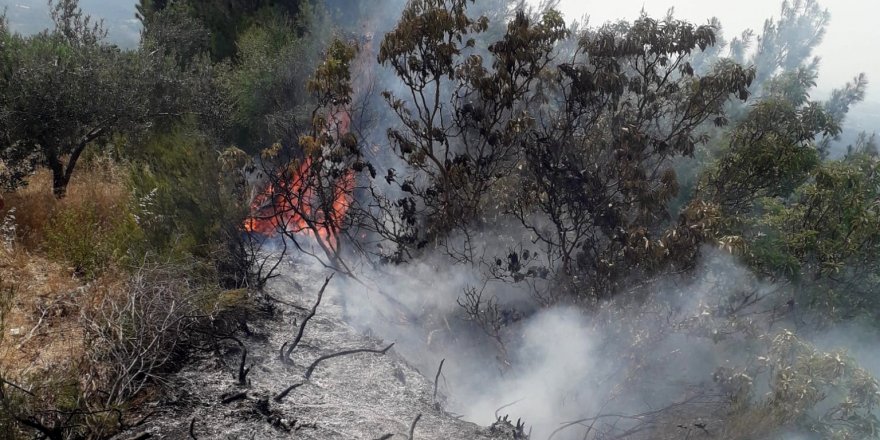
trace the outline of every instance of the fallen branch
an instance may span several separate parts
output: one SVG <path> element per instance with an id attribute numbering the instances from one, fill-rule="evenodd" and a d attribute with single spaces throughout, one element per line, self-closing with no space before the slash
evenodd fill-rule
<path id="1" fill-rule="evenodd" d="M 439 365 L 437 372 L 435 376 L 433 395 L 433 402 L 436 403 L 438 388 L 438 383 L 442 370 L 443 366 L 445 362 L 445 358 L 443 359 L 442 359 Z"/>
<path id="2" fill-rule="evenodd" d="M 281 403 L 284 398 L 292 391 L 297 388 L 303 385 L 305 383 L 298 383 L 293 385 L 292 385 L 284 390 L 282 392 L 275 396 L 273 400 L 279 403 Z"/>
<path id="3" fill-rule="evenodd" d="M 283 363 L 288 363 L 289 359 L 290 358 L 285 359 L 285 347 L 287 346 L 288 342 L 284 342 L 281 347 L 279 351 L 279 358 L 282 362 Z"/>
<path id="4" fill-rule="evenodd" d="M 242 355 L 241 360 L 239 367 L 238 380 L 239 384 L 243 386 L 247 384 L 247 376 L 251 370 L 252 366 L 247 368 L 245 367 L 248 351 L 246 347 L 242 343 L 241 347 L 242 351 Z"/>
<path id="5" fill-rule="evenodd" d="M 248 396 L 246 392 L 240 392 L 228 396 L 222 399 L 221 402 L 223 404 L 228 404 L 235 401 L 244 399 Z"/>
<path id="6" fill-rule="evenodd" d="M 310 379 L 313 372 L 320 362 L 333 358 L 348 355 L 360 353 L 375 353 L 384 355 L 388 350 L 394 346 L 394 342 L 387 347 L 381 350 L 371 349 L 361 349 L 347 350 L 323 356 L 315 360 L 307 369 L 304 376 L 306 380 Z"/>
<path id="7" fill-rule="evenodd" d="M 248 351 L 245 345 L 241 340 L 236 337 L 230 335 L 222 338 L 234 341 L 238 344 L 240 348 L 242 353 L 239 367 L 237 377 L 238 383 L 243 386 L 247 384 L 247 376 L 253 366 L 245 368 L 248 352 Z"/>
<path id="8" fill-rule="evenodd" d="M 282 348 L 283 355 L 281 360 L 285 363 L 291 363 L 290 356 L 293 351 L 299 344 L 304 334 L 306 325 L 315 315 L 323 297 L 323 295 L 327 286 L 334 275 L 332 272 L 331 275 L 326 278 L 324 283 L 318 293 L 317 299 L 313 307 L 301 323 L 297 334 L 291 345 L 287 349 L 285 353 Z"/>
<path id="9" fill-rule="evenodd" d="M 0 377 L 0 388 L 4 384 L 8 385 L 31 396 L 35 396 L 32 392 L 27 390 L 21 386 Z M 0 393 L 2 393 L 2 389 L 0 389 Z"/>
<path id="10" fill-rule="evenodd" d="M 303 311 L 307 311 L 308 309 L 304 307 L 297 305 L 293 303 L 276 298 L 267 293 L 263 296 L 268 300 L 280 303 L 281 304 Z"/>
<path id="11" fill-rule="evenodd" d="M 409 433 L 409 440 L 413 440 L 414 438 L 414 433 L 416 425 L 421 418 L 423 414 L 419 413 L 412 422 Z"/>

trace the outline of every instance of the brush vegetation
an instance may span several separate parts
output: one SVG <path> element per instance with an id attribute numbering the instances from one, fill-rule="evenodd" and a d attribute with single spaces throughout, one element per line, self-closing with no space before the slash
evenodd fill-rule
<path id="1" fill-rule="evenodd" d="M 255 195 L 269 186 L 278 224 L 297 217 L 305 227 L 277 230 L 302 251 L 306 235 L 320 244 L 313 256 L 341 273 L 354 276 L 352 260 L 401 267 L 435 254 L 482 274 L 485 282 L 462 291 L 460 315 L 483 330 L 506 363 L 508 338 L 523 313 L 564 304 L 600 316 L 609 304 L 643 310 L 673 306 L 651 290 L 658 280 L 692 278 L 708 252 L 722 251 L 747 269 L 757 284 L 778 286 L 769 294 L 741 291 L 667 327 L 716 344 L 735 343 L 746 355 L 739 367 L 721 366 L 698 395 L 717 439 L 760 439 L 794 432 L 835 439 L 878 438 L 879 382 L 843 353 L 821 351 L 785 328 L 797 323 L 826 329 L 858 320 L 876 325 L 880 303 L 880 158 L 874 138 L 866 133 L 850 147 L 837 145 L 849 108 L 863 99 L 868 80 L 859 75 L 824 101 L 811 99 L 819 69 L 811 51 L 820 43 L 830 16 L 815 0 L 784 1 L 779 19 L 769 20 L 762 31 L 723 40 L 717 20 L 701 26 L 666 15 L 589 27 L 565 22 L 552 3 L 537 9 L 519 1 L 410 0 L 385 36 L 361 35 L 360 24 L 342 25 L 366 12 L 359 1 L 139 1 L 138 16 L 144 26 L 139 47 L 125 51 L 108 42 L 102 24 L 83 14 L 75 0 L 59 0 L 51 5 L 54 27 L 34 35 L 19 35 L 0 16 L 0 185 L 4 187 L 0 255 L 0 416 L 5 438 L 106 438 L 137 425 L 145 404 L 161 394 L 165 378 L 184 365 L 192 351 L 248 331 L 247 318 L 265 306 L 256 293 L 270 275 L 255 238 L 243 230 Z M 611 423 L 604 414 L 567 426 L 583 438 L 702 438 L 705 423 L 683 424 L 679 404 Z M 629 356 L 633 388 L 652 367 L 640 353 L 653 336 L 623 339 L 619 351 Z M 530 292 L 531 307 L 521 311 L 485 291 L 490 283 Z M 528 438 L 524 426 L 499 418 L 499 430 L 509 424 L 512 438 Z"/>

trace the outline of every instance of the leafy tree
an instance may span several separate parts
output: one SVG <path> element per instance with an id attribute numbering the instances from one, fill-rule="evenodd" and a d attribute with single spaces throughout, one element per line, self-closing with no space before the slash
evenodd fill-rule
<path id="1" fill-rule="evenodd" d="M 182 3 L 175 3 L 166 8 L 162 8 L 150 14 L 142 34 L 141 46 L 150 50 L 159 50 L 166 56 L 174 57 L 180 66 L 184 67 L 198 60 L 200 56 L 210 53 L 210 32 L 199 20 L 192 15 Z"/>
<path id="2" fill-rule="evenodd" d="M 756 49 L 749 62 L 758 69 L 754 86 L 758 90 L 777 73 L 793 71 L 806 65 L 815 72 L 818 68 L 818 58 L 812 55 L 815 48 L 822 42 L 831 16 L 827 9 L 823 9 L 817 0 L 785 0 L 782 4 L 779 18 L 766 20 L 761 34 L 756 37 Z"/>
<path id="3" fill-rule="evenodd" d="M 269 16 L 292 18 L 299 16 L 306 3 L 299 0 L 182 0 L 175 1 L 160 0 L 141 0 L 137 7 L 137 17 L 144 25 L 148 32 L 151 25 L 151 19 L 155 14 L 168 8 L 178 7 L 186 10 L 191 17 L 197 20 L 208 29 L 211 41 L 211 55 L 216 61 L 235 58 L 240 54 L 237 45 L 240 35 L 253 25 L 258 25 Z"/>
<path id="4" fill-rule="evenodd" d="M 14 164 L 33 152 L 38 152 L 39 161 L 52 170 L 54 193 L 62 198 L 80 155 L 90 143 L 110 134 L 112 129 L 128 123 L 139 104 L 133 88 L 124 83 L 124 79 L 132 77 L 128 56 L 116 48 L 103 43 L 105 31 L 79 10 L 75 1 L 63 1 L 54 6 L 52 14 L 56 29 L 28 37 L 5 34 L 3 48 L 5 62 L 0 80 L 0 91 L 3 95 L 0 127 L 4 140 L 4 161 Z"/>
<path id="5" fill-rule="evenodd" d="M 407 172 L 399 175 L 392 169 L 384 179 L 398 187 L 403 197 L 397 200 L 380 200 L 383 212 L 396 212 L 400 219 L 394 231 L 378 231 L 398 242 L 395 259 L 405 257 L 409 250 L 435 240 L 443 241 L 445 236 L 454 230 L 466 233 L 471 226 L 485 221 L 483 208 L 490 189 L 496 180 L 510 173 L 519 157 L 526 126 L 531 122 L 527 111 L 534 101 L 534 85 L 545 68 L 551 64 L 556 43 L 568 34 L 559 12 L 550 10 L 537 20 L 521 11 L 511 20 L 502 38 L 486 47 L 477 47 L 479 35 L 489 29 L 489 19 L 483 16 L 473 19 L 467 15 L 468 0 L 421 0 L 408 3 L 398 26 L 384 37 L 379 52 L 380 63 L 390 66 L 405 86 L 402 97 L 387 91 L 383 95 L 402 126 L 388 131 L 396 155 L 407 165 Z M 451 251 L 467 258 L 472 257 L 467 247 Z"/>
<path id="6" fill-rule="evenodd" d="M 837 134 L 840 129 L 833 115 L 826 111 L 822 104 L 808 100 L 808 91 L 815 85 L 813 73 L 805 68 L 794 72 L 783 74 L 771 81 L 768 87 L 768 95 L 753 107 L 729 135 L 730 142 L 723 156 L 708 174 L 708 180 L 702 190 L 706 196 L 722 207 L 726 213 L 733 216 L 750 213 L 756 200 L 767 197 L 786 197 L 797 187 L 806 181 L 810 174 L 819 164 L 820 157 L 814 141 L 819 137 Z"/>
<path id="7" fill-rule="evenodd" d="M 697 145 L 710 139 L 702 127 L 706 124 L 725 125 L 725 105 L 732 96 L 745 100 L 755 72 L 729 62 L 717 63 L 709 73 L 698 77 L 690 63 L 691 54 L 711 47 L 716 41 L 713 28 L 670 19 L 659 21 L 644 16 L 632 23 L 619 22 L 582 34 L 574 60 L 561 65 L 551 87 L 559 91 L 534 117 L 537 122 L 529 131 L 521 198 L 514 204 L 514 213 L 544 247 L 549 263 L 557 267 L 573 293 L 592 298 L 613 294 L 620 289 L 619 281 L 636 274 L 651 275 L 664 266 L 688 266 L 697 248 L 689 238 L 692 225 L 672 223 L 667 206 L 679 190 L 672 160 L 692 155 Z M 543 216 L 534 217 L 535 210 Z"/>
<path id="8" fill-rule="evenodd" d="M 80 157 L 89 145 L 108 141 L 116 132 L 135 134 L 156 122 L 178 117 L 195 109 L 212 108 L 193 103 L 210 84 L 209 72 L 202 70 L 197 76 L 180 70 L 176 62 L 157 50 L 147 51 L 149 44 L 143 50 L 127 52 L 104 42 L 105 31 L 79 9 L 75 0 L 63 0 L 53 7 L 54 29 L 27 37 L 5 32 L 2 36 L 2 57 L 5 61 L 0 72 L 0 126 L 3 160 L 13 167 L 32 157 L 37 165 L 47 166 L 53 173 L 53 191 L 58 198 L 63 197 Z M 6 186 L 22 185 L 24 176 L 16 173 Z"/>
<path id="9" fill-rule="evenodd" d="M 168 5 L 168 0 L 139 0 L 135 6 L 136 10 L 136 17 L 145 28 L 151 22 L 155 14 L 165 9 Z"/>
<path id="10" fill-rule="evenodd" d="M 865 85 L 863 76 L 834 93 L 830 102 L 820 103 L 809 100 L 809 92 L 815 85 L 815 73 L 808 67 L 777 75 L 765 85 L 766 95 L 756 103 L 729 135 L 729 144 L 705 173 L 696 198 L 718 208 L 722 217 L 713 238 L 737 250 L 757 274 L 780 283 L 791 283 L 791 295 L 798 303 L 811 305 L 824 319 L 849 317 L 874 310 L 873 293 L 878 281 L 876 221 L 877 215 L 876 158 L 868 139 L 843 160 L 822 160 L 828 140 L 840 133 L 840 125 L 850 106 L 862 99 Z"/>
<path id="11" fill-rule="evenodd" d="M 247 151 L 254 152 L 276 142 L 289 146 L 296 145 L 299 135 L 311 126 L 310 115 L 314 102 L 303 86 L 307 81 L 321 57 L 318 49 L 323 41 L 329 40 L 328 35 L 318 31 L 301 36 L 294 30 L 296 21 L 287 15 L 267 14 L 259 23 L 249 27 L 239 35 L 237 43 L 240 54 L 234 66 L 221 77 L 225 95 L 232 100 L 232 117 L 235 143 Z M 322 28 L 315 23 L 308 28 Z"/>

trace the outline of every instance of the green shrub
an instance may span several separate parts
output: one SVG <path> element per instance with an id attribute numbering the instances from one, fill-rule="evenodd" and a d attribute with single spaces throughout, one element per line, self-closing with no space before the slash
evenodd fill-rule
<path id="1" fill-rule="evenodd" d="M 112 264 L 123 265 L 128 263 L 135 257 L 143 253 L 143 233 L 129 209 L 124 205 L 116 205 L 116 212 L 106 212 L 96 203 L 91 200 L 81 204 L 72 204 L 60 207 L 46 226 L 44 245 L 49 256 L 54 259 L 70 264 L 78 275 L 88 278 L 93 278 L 99 275 Z"/>

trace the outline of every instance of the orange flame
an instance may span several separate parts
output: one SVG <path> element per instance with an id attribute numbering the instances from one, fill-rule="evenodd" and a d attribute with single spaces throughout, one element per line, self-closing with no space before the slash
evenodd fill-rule
<path id="1" fill-rule="evenodd" d="M 282 231 L 294 234 L 303 234 L 318 238 L 332 249 L 336 249 L 337 245 L 336 237 L 351 203 L 351 195 L 354 185 L 354 174 L 350 170 L 337 181 L 332 189 L 330 206 L 323 206 L 316 196 L 315 189 L 308 184 L 308 175 L 311 165 L 311 159 L 306 159 L 289 179 L 281 178 L 277 179 L 275 184 L 271 183 L 255 198 L 251 206 L 252 215 L 245 222 L 244 227 L 246 231 L 272 236 Z"/>
<path id="2" fill-rule="evenodd" d="M 314 184 L 309 178 L 312 165 L 311 158 L 306 158 L 299 166 L 295 173 L 280 172 L 255 198 L 251 206 L 251 216 L 244 222 L 244 230 L 272 237 L 282 231 L 293 234 L 302 234 L 316 238 L 333 250 L 337 249 L 337 237 L 344 218 L 350 206 L 355 181 L 354 172 L 349 170 L 334 183 L 330 196 L 332 202 L 327 206 L 317 197 Z M 336 131 L 340 135 L 348 132 L 350 125 L 350 116 L 347 111 L 341 110 L 333 114 L 330 125 L 335 125 Z"/>

